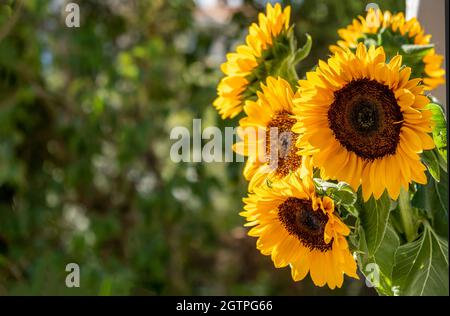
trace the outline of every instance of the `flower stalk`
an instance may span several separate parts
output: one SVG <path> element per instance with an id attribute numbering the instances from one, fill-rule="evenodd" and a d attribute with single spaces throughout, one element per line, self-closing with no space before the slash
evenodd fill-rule
<path id="1" fill-rule="evenodd" d="M 413 214 L 412 205 L 411 207 L 409 192 L 402 188 L 400 193 L 398 203 L 399 201 L 399 207 L 401 220 L 407 242 L 410 242 L 416 239 L 416 232 L 414 223 L 412 215 Z"/>

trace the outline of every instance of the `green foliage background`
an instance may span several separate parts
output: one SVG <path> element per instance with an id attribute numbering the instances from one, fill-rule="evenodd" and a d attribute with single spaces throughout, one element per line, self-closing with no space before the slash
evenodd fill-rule
<path id="1" fill-rule="evenodd" d="M 262 256 L 255 248 L 255 239 L 247 236 L 238 212 L 242 207 L 241 198 L 246 194 L 246 184 L 241 175 L 243 163 L 173 163 L 169 158 L 171 128 L 178 125 L 192 127 L 192 118 L 203 118 L 203 125 L 234 126 L 236 121 L 222 122 L 211 105 L 215 95 L 215 87 L 221 76 L 219 66 L 225 52 L 244 39 L 247 27 L 264 7 L 262 1 L 246 1 L 241 11 L 237 10 L 227 24 L 204 23 L 196 19 L 198 9 L 194 2 L 181 0 L 123 1 L 80 0 L 81 28 L 67 28 L 64 24 L 63 8 L 48 0 L 29 0 L 20 2 L 9 0 L 0 3 L 0 295 L 56 294 L 73 295 L 155 295 L 159 294 L 208 295 L 370 295 L 376 293 L 361 281 L 346 280 L 342 289 L 333 291 L 314 287 L 309 277 L 298 284 L 291 280 L 289 269 L 275 269 L 269 257 Z M 353 17 L 364 12 L 366 1 L 354 0 L 292 1 L 295 30 L 301 40 L 307 32 L 314 38 L 311 54 L 300 66 L 302 72 L 314 66 L 318 58 L 326 58 L 329 44 L 337 40 L 337 29 L 349 23 Z M 69 289 L 65 285 L 65 265 L 72 261 L 81 266 L 81 287 Z M 381 8 L 396 11 L 404 10 L 404 1 L 381 1 Z M 224 50 L 215 50 L 224 43 Z"/>

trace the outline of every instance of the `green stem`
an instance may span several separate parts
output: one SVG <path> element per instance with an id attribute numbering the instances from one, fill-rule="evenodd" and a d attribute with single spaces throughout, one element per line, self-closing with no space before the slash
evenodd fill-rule
<path id="1" fill-rule="evenodd" d="M 413 241 L 416 237 L 416 232 L 414 227 L 413 216 L 413 211 L 411 206 L 409 192 L 404 190 L 402 186 L 400 193 L 398 203 L 399 203 L 399 207 L 401 219 L 404 230 L 406 236 L 407 242 Z"/>
<path id="2" fill-rule="evenodd" d="M 291 62 L 291 61 L 290 57 L 288 57 L 283 60 L 277 74 L 280 76 L 290 83 L 293 90 L 295 91 L 299 78 L 294 65 Z"/>
<path id="3" fill-rule="evenodd" d="M 287 77 L 290 83 L 293 84 L 294 90 L 295 92 L 295 88 L 297 85 L 298 79 L 299 81 L 298 75 L 295 68 L 295 65 L 291 65 L 288 69 L 288 77 Z"/>

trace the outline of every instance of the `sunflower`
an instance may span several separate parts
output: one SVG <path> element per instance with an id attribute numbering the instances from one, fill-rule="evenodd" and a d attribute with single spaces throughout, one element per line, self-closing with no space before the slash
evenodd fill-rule
<path id="1" fill-rule="evenodd" d="M 253 226 L 247 234 L 258 238 L 256 245 L 258 250 L 265 255 L 270 255 L 276 268 L 280 268 L 290 265 L 292 277 L 296 282 L 301 280 L 309 273 L 315 285 L 320 286 L 327 284 L 332 289 L 342 286 L 344 273 L 352 277 L 357 278 L 355 261 L 349 250 L 345 236 L 349 235 L 350 231 L 334 212 L 334 201 L 326 196 L 322 198 L 316 196 L 311 178 L 307 177 L 301 177 L 299 173 L 293 173 L 287 181 L 281 180 L 270 187 L 266 186 L 255 188 L 254 193 L 243 199 L 245 204 L 244 211 L 239 214 L 247 219 L 245 226 Z"/>
<path id="2" fill-rule="evenodd" d="M 338 33 L 342 40 L 339 40 L 336 45 L 329 46 L 332 52 L 344 48 L 348 48 L 355 49 L 359 42 L 369 38 L 374 38 L 373 35 L 378 34 L 383 31 L 388 30 L 392 33 L 394 40 L 390 40 L 388 44 L 384 45 L 385 49 L 390 45 L 395 45 L 391 49 L 394 53 L 398 52 L 403 44 L 424 45 L 430 45 L 431 35 L 426 34 L 417 19 L 413 18 L 407 21 L 402 13 L 392 15 L 388 10 L 383 13 L 379 10 L 370 9 L 365 19 L 361 16 L 353 20 L 353 23 L 342 29 L 338 29 Z M 416 77 L 422 77 L 426 89 L 429 90 L 433 89 L 445 82 L 444 76 L 445 72 L 441 67 L 444 57 L 436 53 L 433 47 L 426 54 L 422 59 L 419 65 L 414 65 L 420 70 Z"/>
<path id="3" fill-rule="evenodd" d="M 268 2 L 266 10 L 266 15 L 260 13 L 258 17 L 259 23 L 254 23 L 250 26 L 248 35 L 246 38 L 246 44 L 238 46 L 235 53 L 229 53 L 227 56 L 227 61 L 220 67 L 225 76 L 220 82 L 217 89 L 219 95 L 212 105 L 219 111 L 222 118 L 233 118 L 241 112 L 243 107 L 243 101 L 249 96 L 254 95 L 254 91 L 251 87 L 257 83 L 255 72 L 256 68 L 264 63 L 266 56 L 266 51 L 273 46 L 276 38 L 288 30 L 290 18 L 290 7 L 288 6 L 283 10 L 278 2 L 274 7 Z"/>
<path id="4" fill-rule="evenodd" d="M 242 140 L 233 146 L 234 151 L 248 158 L 243 173 L 245 178 L 250 181 L 248 190 L 252 191 L 254 187 L 260 185 L 266 179 L 271 181 L 283 178 L 297 170 L 301 171 L 302 177 L 311 173 L 311 158 L 298 155 L 296 145 L 298 135 L 291 130 L 296 121 L 292 113 L 294 94 L 289 83 L 281 78 L 268 77 L 266 85 L 261 84 L 261 92 L 257 92 L 257 101 L 246 101 L 244 108 L 246 116 L 240 120 L 237 132 Z"/>
<path id="5" fill-rule="evenodd" d="M 432 130 L 431 111 L 426 109 L 429 99 L 424 96 L 420 78 L 409 80 L 411 69 L 407 67 L 401 67 L 403 57 L 396 55 L 387 65 L 383 48 L 371 46 L 368 50 L 361 42 L 357 47 L 356 54 L 348 50 L 337 51 L 327 62 L 320 61 L 316 71 L 307 73 L 307 79 L 298 81 L 301 96 L 294 101 L 294 112 L 297 116 L 298 123 L 294 125 L 293 131 L 300 133 L 302 142 L 307 141 L 315 149 L 313 155 L 314 163 L 321 168 L 324 177 L 334 178 L 349 183 L 356 191 L 360 184 L 366 202 L 372 194 L 377 200 L 386 188 L 392 199 L 398 199 L 401 186 L 408 191 L 408 184 L 414 181 L 421 184 L 426 184 L 425 166 L 421 163 L 419 154 L 424 150 L 432 149 L 435 145 L 429 134 Z"/>

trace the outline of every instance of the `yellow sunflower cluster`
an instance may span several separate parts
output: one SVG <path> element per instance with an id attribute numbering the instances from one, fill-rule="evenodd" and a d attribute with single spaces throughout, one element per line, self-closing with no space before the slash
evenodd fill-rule
<path id="1" fill-rule="evenodd" d="M 401 51 L 402 45 L 411 45 L 422 46 L 426 49 L 426 54 L 415 63 L 407 66 L 414 66 L 421 70 L 418 75 L 423 79 L 425 89 L 430 90 L 435 88 L 440 85 L 445 83 L 444 75 L 445 71 L 440 67 L 445 57 L 436 53 L 434 48 L 428 46 L 431 40 L 431 35 L 425 33 L 425 32 L 416 18 L 406 20 L 404 14 L 401 12 L 394 15 L 388 11 L 383 12 L 379 10 L 370 9 L 365 18 L 360 16 L 345 28 L 339 29 L 338 33 L 341 38 L 336 45 L 331 45 L 330 50 L 335 53 L 337 50 L 347 48 L 356 49 L 358 43 L 366 38 L 374 38 L 373 35 L 377 35 L 377 44 L 382 45 L 394 54 Z M 389 34 L 391 40 L 387 41 L 383 41 L 385 34 Z"/>
<path id="2" fill-rule="evenodd" d="M 339 33 L 344 40 L 332 47 L 332 56 L 326 61 L 319 60 L 315 70 L 307 73 L 294 87 L 281 73 L 257 81 L 259 86 L 254 98 L 245 98 L 250 78 L 254 78 L 252 71 L 263 63 L 262 52 L 273 44 L 277 35 L 289 28 L 290 8 L 281 9 L 279 3 L 273 7 L 269 4 L 266 15 L 259 15 L 259 23 L 251 26 L 246 45 L 239 46 L 236 53 L 229 54 L 222 68 L 227 76 L 219 83 L 217 100 L 213 103 L 223 118 L 236 116 L 243 111 L 237 131 L 240 139 L 233 147 L 234 151 L 248 158 L 242 173 L 248 182 L 248 197 L 244 198 L 244 211 L 240 213 L 251 228 L 248 234 L 257 238 L 256 248 L 263 254 L 270 256 L 276 268 L 289 266 L 294 281 L 303 280 L 308 273 L 316 286 L 342 287 L 344 275 L 357 278 L 357 265 L 347 240 L 351 230 L 344 222 L 332 197 L 319 191 L 315 179 L 347 183 L 356 193 L 359 189 L 363 203 L 371 198 L 377 200 L 385 193 L 393 200 L 398 199 L 401 190 L 408 191 L 410 184 L 427 184 L 426 168 L 421 159 L 421 153 L 436 146 L 430 134 L 433 128 L 432 113 L 427 106 L 430 101 L 423 91 L 441 81 L 442 72 L 432 72 L 437 63 L 431 52 L 424 58 L 426 79 L 412 77 L 412 68 L 404 65 L 402 54 L 388 57 L 383 46 L 368 45 L 358 41 L 362 33 L 376 33 L 382 28 L 388 28 L 419 43 L 429 43 L 430 36 L 426 35 L 416 20 L 405 21 L 402 14 L 393 16 L 388 12 L 381 16 L 379 11 L 371 11 L 367 19 L 373 19 L 371 15 L 378 14 L 375 24 L 368 25 L 367 20 L 361 17 Z"/>
<path id="3" fill-rule="evenodd" d="M 256 79 L 254 71 L 258 66 L 264 63 L 265 55 L 263 54 L 271 48 L 281 34 L 287 32 L 289 27 L 290 15 L 290 8 L 289 6 L 282 10 L 280 4 L 276 4 L 273 8 L 270 2 L 267 6 L 267 11 L 266 15 L 260 13 L 258 17 L 259 23 L 255 23 L 250 26 L 248 35 L 246 38 L 246 43 L 238 46 L 236 52 L 227 54 L 227 61 L 220 67 L 225 76 L 220 82 L 217 89 L 218 96 L 213 104 L 223 118 L 232 118 L 239 114 L 242 110 L 245 98 L 251 96 L 252 92 L 249 89 L 251 85 Z"/>

